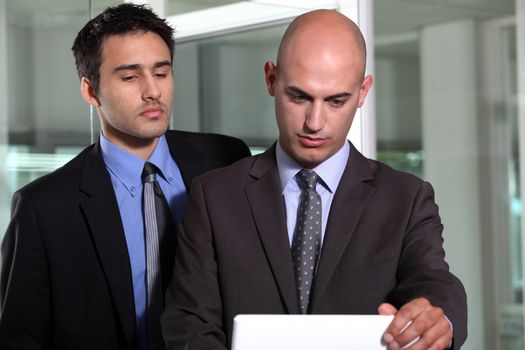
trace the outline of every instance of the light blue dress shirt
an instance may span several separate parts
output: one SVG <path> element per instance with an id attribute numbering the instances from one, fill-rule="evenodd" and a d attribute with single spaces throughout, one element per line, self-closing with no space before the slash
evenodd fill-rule
<path id="1" fill-rule="evenodd" d="M 146 269 L 145 250 L 144 227 L 142 211 L 142 191 L 143 187 L 141 176 L 145 161 L 111 143 L 105 136 L 101 133 L 100 142 L 103 157 L 112 182 L 116 197 L 124 230 L 131 266 L 136 317 L 137 327 L 137 337 L 138 349 L 147 350 L 146 284 Z M 171 155 L 165 136 L 162 136 L 148 161 L 152 163 L 160 169 L 161 173 L 157 179 L 166 199 L 169 203 L 175 225 L 177 226 L 186 202 L 187 194 L 179 168 Z"/>
<path id="2" fill-rule="evenodd" d="M 332 201 L 346 166 L 350 152 L 349 142 L 345 142 L 342 148 L 336 153 L 313 169 L 321 179 L 317 184 L 316 189 L 321 198 L 322 204 L 322 241 L 324 241 L 325 230 Z M 288 234 L 290 245 L 292 244 L 301 190 L 294 176 L 303 168 L 284 151 L 277 141 L 276 152 L 276 158 L 281 184 L 281 188 L 286 210 L 286 217 Z"/>

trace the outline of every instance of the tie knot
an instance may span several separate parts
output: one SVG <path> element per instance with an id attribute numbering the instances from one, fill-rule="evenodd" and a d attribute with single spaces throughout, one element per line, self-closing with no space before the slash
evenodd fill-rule
<path id="1" fill-rule="evenodd" d="M 157 167 L 153 164 L 149 162 L 145 162 L 143 170 L 141 177 L 144 183 L 151 183 L 155 181 L 156 179 L 156 174 L 158 171 Z"/>
<path id="2" fill-rule="evenodd" d="M 297 175 L 297 179 L 299 186 L 302 190 L 315 190 L 318 179 L 319 178 L 315 171 L 310 170 L 306 169 L 302 169 Z"/>

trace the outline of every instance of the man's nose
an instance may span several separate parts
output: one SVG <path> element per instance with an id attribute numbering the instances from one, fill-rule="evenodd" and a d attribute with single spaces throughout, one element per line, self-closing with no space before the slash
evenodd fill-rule
<path id="1" fill-rule="evenodd" d="M 320 101 L 313 101 L 310 105 L 307 111 L 306 117 L 305 124 L 309 131 L 316 132 L 323 128 L 324 120 L 324 104 Z"/>
<path id="2" fill-rule="evenodd" d="M 161 96 L 161 91 L 155 78 L 151 76 L 149 76 L 145 78 L 143 87 L 143 91 L 142 96 L 143 100 L 158 100 Z"/>

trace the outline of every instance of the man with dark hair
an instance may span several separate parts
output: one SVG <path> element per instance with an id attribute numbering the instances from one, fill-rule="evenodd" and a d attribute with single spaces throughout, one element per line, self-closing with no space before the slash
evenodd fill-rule
<path id="1" fill-rule="evenodd" d="M 231 345 L 234 317 L 239 314 L 372 314 L 396 315 L 382 338 L 390 350 L 397 350 L 414 341 L 408 349 L 459 349 L 465 340 L 467 329 L 466 296 L 461 282 L 450 272 L 444 259 L 442 226 L 432 188 L 429 184 L 411 175 L 397 171 L 377 161 L 367 159 L 346 139 L 356 111 L 361 107 L 372 84 L 372 76 L 365 74 L 365 49 L 361 31 L 351 20 L 336 11 L 316 10 L 297 17 L 287 29 L 278 52 L 277 65 L 269 60 L 264 67 L 268 93 L 274 97 L 279 140 L 263 154 L 245 159 L 197 178 L 194 182 L 179 234 L 173 279 L 166 295 L 166 307 L 161 320 L 168 349 L 225 349 Z"/>
<path id="2" fill-rule="evenodd" d="M 164 42 L 169 51 L 172 63 L 173 60 L 175 43 L 173 36 L 173 28 L 145 6 L 129 4 L 124 4 L 119 6 L 107 9 L 103 14 L 89 21 L 85 26 L 78 34 L 75 40 L 72 48 L 79 77 L 89 79 L 95 91 L 98 91 L 100 79 L 100 74 L 99 70 L 102 59 L 102 46 L 105 39 L 111 35 L 125 35 L 131 33 L 142 33 L 151 32 L 157 34 Z"/>
<path id="3" fill-rule="evenodd" d="M 102 129 L 98 142 L 88 147 L 66 165 L 22 188 L 13 197 L 11 221 L 2 244 L 2 269 L 0 277 L 0 349 L 164 349 L 159 319 L 163 306 L 163 295 L 172 273 L 176 231 L 192 179 L 203 172 L 229 164 L 250 154 L 243 141 L 226 136 L 175 131 L 167 131 L 170 118 L 174 85 L 172 67 L 174 45 L 172 28 L 145 6 L 123 4 L 109 9 L 87 23 L 75 40 L 73 50 L 81 83 L 82 98 L 97 109 Z"/>

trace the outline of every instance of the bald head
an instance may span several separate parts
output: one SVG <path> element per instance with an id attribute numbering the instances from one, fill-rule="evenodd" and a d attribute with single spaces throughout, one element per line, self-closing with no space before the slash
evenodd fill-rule
<path id="1" fill-rule="evenodd" d="M 351 20 L 337 12 L 326 10 L 316 10 L 298 17 L 289 26 L 283 38 L 279 49 L 277 65 L 268 60 L 264 65 L 265 79 L 269 95 L 274 97 L 276 119 L 279 130 L 279 143 L 284 151 L 302 167 L 312 169 L 336 154 L 347 142 L 347 136 L 358 108 L 362 106 L 374 80 L 371 75 L 364 76 L 365 66 L 365 45 L 363 37 L 358 28 Z"/>
<path id="2" fill-rule="evenodd" d="M 293 59 L 293 55 L 321 55 L 333 52 L 337 52 L 341 55 L 345 55 L 351 61 L 354 68 L 364 78 L 366 59 L 366 46 L 362 33 L 356 24 L 347 17 L 334 10 L 315 10 L 297 17 L 288 27 L 280 43 L 277 59 L 277 66 L 282 68 Z"/>

